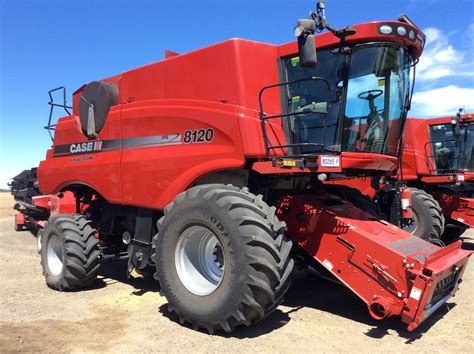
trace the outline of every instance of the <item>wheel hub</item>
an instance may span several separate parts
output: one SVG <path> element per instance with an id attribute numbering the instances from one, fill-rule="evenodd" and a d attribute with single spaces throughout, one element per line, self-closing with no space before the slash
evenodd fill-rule
<path id="1" fill-rule="evenodd" d="M 404 225 L 402 229 L 414 235 L 418 228 L 418 217 L 416 213 L 414 212 L 413 211 L 412 223 L 409 225 Z"/>
<path id="2" fill-rule="evenodd" d="M 221 283 L 224 274 L 225 262 L 223 248 L 218 238 L 209 228 L 199 225 L 194 225 L 185 229 L 180 235 L 176 246 L 175 255 L 175 264 L 178 275 L 183 285 L 191 292 L 197 295 L 203 296 L 208 295 L 215 291 Z"/>
<path id="3" fill-rule="evenodd" d="M 53 234 L 49 237 L 47 247 L 47 259 L 48 267 L 52 275 L 57 276 L 62 272 L 63 266 L 63 250 L 62 243 L 59 237 Z"/>

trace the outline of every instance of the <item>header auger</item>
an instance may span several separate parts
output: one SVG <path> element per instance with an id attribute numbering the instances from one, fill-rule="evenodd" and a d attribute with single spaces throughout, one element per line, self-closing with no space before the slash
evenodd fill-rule
<path id="1" fill-rule="evenodd" d="M 130 270 L 154 274 L 170 307 L 182 321 L 212 332 L 250 325 L 270 314 L 280 304 L 290 284 L 290 275 L 295 261 L 303 267 L 324 268 L 367 303 L 370 314 L 378 319 L 398 314 L 411 331 L 455 293 L 470 254 L 455 244 L 443 249 L 419 239 L 379 218 L 376 207 L 359 193 L 352 193 L 349 201 L 321 182 L 342 174 L 364 176 L 375 180 L 395 174 L 398 164 L 399 143 L 412 93 L 411 69 L 422 52 L 425 35 L 408 20 L 372 22 L 334 30 L 325 21 L 323 2 L 309 20 L 297 21 L 298 41 L 276 45 L 233 39 L 135 69 L 80 87 L 73 95 L 73 114 L 60 118 L 55 128 L 54 142 L 38 169 L 40 191 L 51 194 L 72 193 L 76 202 L 74 214 L 52 214 L 41 234 L 41 258 L 47 285 L 63 291 L 79 289 L 94 280 L 100 261 L 127 257 Z M 314 37 L 322 28 L 330 31 Z"/>

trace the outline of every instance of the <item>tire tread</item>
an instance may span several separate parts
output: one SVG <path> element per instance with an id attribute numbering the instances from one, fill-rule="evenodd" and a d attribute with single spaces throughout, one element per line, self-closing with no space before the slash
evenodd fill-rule
<path id="1" fill-rule="evenodd" d="M 240 188 L 230 185 L 211 184 L 194 187 L 178 195 L 165 209 L 165 215 L 157 222 L 158 234 L 152 239 L 157 250 L 159 249 L 160 231 L 163 227 L 167 215 L 176 204 L 182 203 L 188 198 L 201 198 L 207 201 L 213 201 L 226 210 L 235 222 L 243 239 L 244 251 L 247 258 L 246 285 L 239 301 L 223 315 L 223 319 L 212 323 L 204 323 L 196 321 L 182 314 L 177 307 L 170 305 L 169 309 L 177 314 L 181 322 L 189 322 L 193 328 L 204 328 L 211 334 L 220 330 L 231 332 L 238 326 L 249 326 L 267 316 L 278 307 L 291 283 L 290 275 L 293 268 L 293 261 L 289 256 L 292 244 L 284 235 L 285 223 L 279 221 L 275 214 L 275 208 L 267 205 L 261 195 L 254 195 L 246 188 Z M 167 287 L 162 287 L 162 293 L 171 303 L 174 298 L 169 292 Z M 154 256 L 155 263 L 159 264 L 156 252 Z M 159 278 L 157 272 L 154 278 Z"/>
<path id="2" fill-rule="evenodd" d="M 428 240 L 433 239 L 440 239 L 444 231 L 445 225 L 445 218 L 442 210 L 439 204 L 432 195 L 423 190 L 411 187 L 408 189 L 410 189 L 412 196 L 418 198 L 426 207 L 431 216 L 432 224 L 431 231 L 430 229 Z"/>
<path id="3" fill-rule="evenodd" d="M 64 242 L 64 266 L 62 275 L 57 282 L 52 281 L 47 270 L 46 261 L 41 256 L 41 263 L 48 287 L 61 291 L 69 291 L 78 289 L 84 287 L 95 280 L 100 263 L 100 252 L 98 246 L 99 242 L 95 236 L 96 230 L 91 226 L 90 222 L 85 216 L 78 214 L 62 214 L 49 219 L 42 238 L 42 248 L 45 248 L 48 237 L 45 237 L 50 228 L 56 226 L 61 233 L 60 237 Z"/>

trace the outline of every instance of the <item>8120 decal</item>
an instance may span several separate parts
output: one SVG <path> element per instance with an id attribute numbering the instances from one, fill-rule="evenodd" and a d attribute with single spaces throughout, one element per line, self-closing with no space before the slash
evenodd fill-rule
<path id="1" fill-rule="evenodd" d="M 212 128 L 206 129 L 204 129 L 200 128 L 202 129 L 188 130 L 184 131 L 183 142 L 184 144 L 195 143 L 207 143 L 211 142 L 214 138 L 214 131 Z"/>

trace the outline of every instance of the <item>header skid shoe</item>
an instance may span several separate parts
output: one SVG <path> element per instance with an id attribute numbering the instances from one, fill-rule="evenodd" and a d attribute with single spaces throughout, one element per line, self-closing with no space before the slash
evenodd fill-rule
<path id="1" fill-rule="evenodd" d="M 460 241 L 445 248 L 438 247 L 373 216 L 342 199 L 329 195 L 301 195 L 285 197 L 281 202 L 277 213 L 279 218 L 287 223 L 287 235 L 302 247 L 324 267 L 365 302 L 372 317 L 379 319 L 399 314 L 410 332 L 438 309 L 456 292 L 471 252 L 462 250 Z"/>

